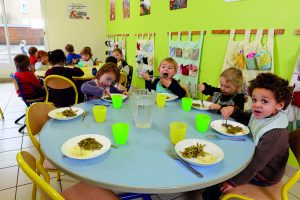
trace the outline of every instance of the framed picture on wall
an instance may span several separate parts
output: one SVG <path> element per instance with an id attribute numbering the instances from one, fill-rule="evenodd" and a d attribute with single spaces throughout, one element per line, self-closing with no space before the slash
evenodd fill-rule
<path id="1" fill-rule="evenodd" d="M 170 10 L 180 9 L 182 8 L 186 8 L 187 6 L 187 0 L 170 0 Z"/>
<path id="2" fill-rule="evenodd" d="M 150 0 L 140 0 L 140 16 L 147 15 L 151 14 L 150 13 L 150 10 L 151 4 Z"/>
<path id="3" fill-rule="evenodd" d="M 125 19 L 130 17 L 130 0 L 123 0 L 123 18 Z"/>
<path id="4" fill-rule="evenodd" d="M 86 4 L 80 3 L 76 3 L 72 2 L 74 3 L 69 3 L 67 6 L 68 13 L 68 17 L 71 19 L 85 19 L 89 20 L 90 18 L 88 14 L 89 13 L 88 10 L 88 6 Z"/>
<path id="5" fill-rule="evenodd" d="M 110 20 L 112 20 L 110 21 L 115 20 L 115 4 L 116 6 L 115 0 L 110 0 Z"/>

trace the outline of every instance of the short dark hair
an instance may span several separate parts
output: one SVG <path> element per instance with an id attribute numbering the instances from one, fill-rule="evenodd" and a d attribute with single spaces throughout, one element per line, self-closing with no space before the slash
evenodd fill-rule
<path id="1" fill-rule="evenodd" d="M 14 57 L 14 62 L 16 66 L 19 71 L 23 71 L 27 69 L 30 65 L 30 60 L 28 56 L 23 54 L 19 54 Z"/>
<path id="2" fill-rule="evenodd" d="M 37 48 L 32 46 L 32 48 L 31 46 L 28 50 L 29 55 L 33 56 L 38 50 Z"/>
<path id="3" fill-rule="evenodd" d="M 274 95 L 277 102 L 284 102 L 284 109 L 289 105 L 292 99 L 293 93 L 293 89 L 289 84 L 288 80 L 285 80 L 278 76 L 274 74 L 270 73 L 260 73 L 254 80 L 250 81 L 249 80 L 250 85 L 248 89 L 250 96 L 252 96 L 253 90 L 256 88 L 263 88 L 272 91 Z"/>
<path id="4" fill-rule="evenodd" d="M 70 52 L 74 52 L 74 48 L 72 44 L 68 44 L 65 46 L 65 50 L 69 53 Z"/>
<path id="5" fill-rule="evenodd" d="M 105 63 L 98 71 L 95 77 L 97 79 L 98 79 L 105 73 L 111 72 L 115 74 L 116 78 L 116 82 L 119 82 L 120 78 L 120 71 L 116 64 L 111 62 L 107 62 L 109 63 Z"/>
<path id="6" fill-rule="evenodd" d="M 65 63 L 66 59 L 64 52 L 60 49 L 55 49 L 57 50 L 50 51 L 48 52 L 49 62 L 53 65 L 60 63 Z"/>
<path id="7" fill-rule="evenodd" d="M 116 58 L 112 56 L 108 56 L 105 60 L 105 63 L 111 62 L 117 64 L 118 62 Z"/>

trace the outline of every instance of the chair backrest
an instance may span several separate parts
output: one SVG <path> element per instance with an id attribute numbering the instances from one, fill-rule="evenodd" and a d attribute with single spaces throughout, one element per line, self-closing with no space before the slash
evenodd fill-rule
<path id="1" fill-rule="evenodd" d="M 20 83 L 17 77 L 12 73 L 10 73 L 10 77 L 11 77 L 16 91 L 19 91 L 20 95 L 20 96 L 28 108 L 30 105 L 30 104 L 25 97 Z"/>
<path id="2" fill-rule="evenodd" d="M 127 82 L 125 86 L 128 92 L 129 90 L 131 85 L 133 74 L 133 67 L 130 65 L 128 65 L 129 69 L 129 73 L 127 77 Z"/>
<path id="3" fill-rule="evenodd" d="M 127 74 L 123 72 L 120 72 L 120 78 L 119 82 L 122 86 L 126 87 L 127 81 Z"/>
<path id="4" fill-rule="evenodd" d="M 189 92 L 187 88 L 184 84 L 180 83 L 179 83 L 182 88 L 184 89 L 186 94 L 185 97 L 190 97 Z"/>
<path id="5" fill-rule="evenodd" d="M 43 200 L 49 200 L 53 199 L 58 200 L 64 200 L 63 196 L 60 195 L 49 183 L 50 183 L 50 179 L 49 175 L 40 162 L 34 158 L 31 154 L 25 151 L 22 151 L 18 153 L 16 157 L 18 164 L 20 167 L 24 172 L 36 185 L 37 186 L 41 196 Z M 43 175 L 42 176 L 41 178 L 38 174 L 39 174 Z"/>
<path id="6" fill-rule="evenodd" d="M 38 102 L 34 104 L 33 104 L 27 109 L 26 113 L 26 117 L 25 121 L 28 133 L 29 136 L 33 144 L 39 153 L 40 157 L 40 162 L 43 163 L 45 158 L 40 148 L 40 146 L 39 142 L 35 137 L 35 135 L 39 134 L 42 128 L 49 118 L 48 113 L 56 107 L 52 105 L 53 104 L 42 102 Z"/>
<path id="7" fill-rule="evenodd" d="M 54 89 L 67 89 L 73 87 L 75 94 L 75 103 L 73 104 L 77 104 L 78 102 L 78 93 L 76 85 L 73 82 L 73 81 L 65 77 L 58 75 L 48 75 L 44 80 L 44 85 L 46 92 L 46 102 L 50 101 L 49 100 L 49 88 Z"/>

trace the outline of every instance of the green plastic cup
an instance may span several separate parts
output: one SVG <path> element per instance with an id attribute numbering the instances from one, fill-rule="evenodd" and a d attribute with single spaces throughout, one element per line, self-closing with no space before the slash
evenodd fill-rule
<path id="1" fill-rule="evenodd" d="M 156 100 L 157 106 L 161 108 L 165 107 L 166 102 L 166 98 L 167 98 L 166 94 L 161 93 L 157 93 L 156 96 Z"/>
<path id="2" fill-rule="evenodd" d="M 93 111 L 94 117 L 96 122 L 104 122 L 106 118 L 106 112 L 107 108 L 105 106 L 97 105 L 98 106 L 93 106 Z"/>
<path id="3" fill-rule="evenodd" d="M 209 115 L 203 114 L 197 114 L 196 117 L 196 129 L 200 132 L 206 132 L 210 123 L 210 121 L 211 119 Z"/>
<path id="4" fill-rule="evenodd" d="M 113 94 L 115 95 L 111 95 L 112 99 L 113 108 L 118 109 L 122 107 L 123 96 L 120 94 Z"/>
<path id="5" fill-rule="evenodd" d="M 175 144 L 180 141 L 184 139 L 186 134 L 187 124 L 186 124 L 182 122 L 171 122 L 170 125 L 170 137 L 172 144 Z"/>
<path id="6" fill-rule="evenodd" d="M 187 112 L 191 110 L 192 104 L 193 99 L 188 97 L 183 97 L 182 100 L 182 110 L 187 111 Z"/>
<path id="7" fill-rule="evenodd" d="M 116 144 L 125 144 L 127 142 L 129 130 L 129 125 L 126 123 L 125 123 L 119 122 L 121 123 L 116 123 L 112 125 L 113 138 L 114 138 Z"/>

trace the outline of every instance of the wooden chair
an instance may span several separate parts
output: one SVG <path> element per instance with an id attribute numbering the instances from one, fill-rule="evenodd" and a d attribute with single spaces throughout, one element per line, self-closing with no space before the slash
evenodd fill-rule
<path id="1" fill-rule="evenodd" d="M 0 106 L 0 114 L 2 119 L 4 120 L 4 115 Z"/>
<path id="2" fill-rule="evenodd" d="M 75 93 L 75 97 L 74 104 L 77 104 L 78 102 L 78 93 L 76 85 L 69 79 L 65 77 L 58 75 L 48 75 L 44 80 L 44 85 L 46 92 L 46 98 L 45 102 L 49 102 L 49 89 L 56 89 L 54 90 L 73 88 Z M 58 98 L 60 97 L 55 97 Z M 63 98 L 65 98 L 64 96 Z"/>
<path id="3" fill-rule="evenodd" d="M 19 97 L 21 97 L 23 101 L 26 105 L 28 108 L 32 103 L 39 102 L 43 102 L 45 99 L 45 97 L 36 98 L 34 99 L 30 99 L 26 98 L 24 94 L 20 83 L 18 79 L 15 75 L 11 73 L 10 76 L 11 77 L 16 91 L 19 91 L 20 93 Z M 19 124 L 18 123 L 23 117 L 25 117 L 26 114 L 24 114 L 15 120 L 15 124 Z M 22 130 L 26 127 L 26 123 L 25 125 L 21 126 L 18 131 L 18 132 L 22 132 Z"/>
<path id="4" fill-rule="evenodd" d="M 120 72 L 120 78 L 119 82 L 126 90 L 127 78 L 127 74 L 123 72 Z"/>
<path id="5" fill-rule="evenodd" d="M 182 88 L 184 89 L 186 94 L 185 97 L 190 97 L 190 96 L 189 92 L 187 88 L 184 84 L 180 83 L 179 83 Z"/>
<path id="6" fill-rule="evenodd" d="M 235 187 L 232 189 L 222 197 L 222 200 L 225 200 L 233 198 L 237 199 L 250 200 L 276 200 L 280 199 L 284 200 L 288 200 L 288 191 L 300 178 L 300 169 L 298 169 L 285 183 L 281 182 L 277 184 L 269 186 L 263 187 L 250 184 L 247 184 Z M 290 147 L 297 160 L 299 165 L 300 165 L 300 129 L 298 129 L 288 134 L 290 135 L 289 136 L 289 141 Z"/>
<path id="7" fill-rule="evenodd" d="M 80 182 L 74 185 L 61 193 L 58 193 L 50 184 L 50 179 L 49 175 L 40 162 L 34 158 L 31 154 L 25 151 L 22 151 L 17 154 L 16 158 L 18 163 L 20 167 L 25 173 L 34 183 L 38 187 L 41 199 L 46 200 L 54 199 L 55 200 L 66 200 L 64 199 L 73 200 L 80 200 L 84 199 L 93 200 L 118 200 L 119 198 L 111 192 L 111 191 L 92 186 L 88 184 Z M 36 199 L 36 196 L 33 196 L 32 199 Z"/>

